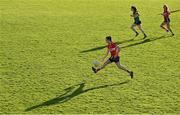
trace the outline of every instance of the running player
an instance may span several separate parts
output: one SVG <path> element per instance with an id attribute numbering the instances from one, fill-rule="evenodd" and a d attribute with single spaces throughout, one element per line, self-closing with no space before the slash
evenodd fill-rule
<path id="1" fill-rule="evenodd" d="M 141 23 L 139 16 L 140 16 L 138 12 L 136 7 L 135 6 L 131 6 L 131 11 L 134 13 L 130 16 L 134 18 L 134 22 L 131 26 L 131 28 L 136 34 L 137 37 L 139 34 L 136 30 L 135 27 L 137 26 L 144 35 L 144 39 L 143 37 L 144 40 L 147 36 L 142 28 Z"/>
<path id="2" fill-rule="evenodd" d="M 164 18 L 164 20 L 160 26 L 162 29 L 166 30 L 166 32 L 169 32 L 170 31 L 173 37 L 174 35 L 174 34 L 171 29 L 170 26 L 170 18 L 169 17 L 170 13 L 169 9 L 167 5 L 164 5 L 163 8 L 164 10 L 162 14 Z"/>
<path id="3" fill-rule="evenodd" d="M 111 57 L 100 67 L 96 69 L 97 68 L 92 67 L 92 69 L 94 72 L 95 73 L 96 73 L 107 66 L 109 64 L 113 62 L 115 62 L 115 63 L 119 69 L 121 69 L 127 72 L 131 77 L 132 79 L 133 77 L 133 72 L 127 69 L 122 65 L 121 66 L 119 54 L 120 50 L 120 48 L 117 44 L 112 42 L 111 36 L 107 36 L 106 39 L 107 45 L 108 43 L 107 47 L 108 49 L 106 54 L 103 59 L 103 60 L 107 57 L 109 53 L 111 53 Z"/>

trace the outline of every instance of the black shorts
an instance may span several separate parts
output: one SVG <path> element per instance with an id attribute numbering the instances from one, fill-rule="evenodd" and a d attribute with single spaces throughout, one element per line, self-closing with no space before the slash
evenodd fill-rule
<path id="1" fill-rule="evenodd" d="M 135 21 L 134 24 L 139 25 L 141 24 L 141 21 Z"/>
<path id="2" fill-rule="evenodd" d="M 170 19 L 169 18 L 166 20 L 164 20 L 164 23 L 170 23 Z"/>
<path id="3" fill-rule="evenodd" d="M 112 56 L 112 57 L 109 58 L 110 62 L 115 62 L 115 63 L 119 62 L 120 58 L 118 55 L 116 58 Z"/>

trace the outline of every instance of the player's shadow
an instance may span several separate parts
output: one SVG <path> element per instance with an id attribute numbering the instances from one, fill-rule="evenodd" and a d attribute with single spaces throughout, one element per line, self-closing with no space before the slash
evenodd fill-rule
<path id="1" fill-rule="evenodd" d="M 171 13 L 180 12 L 180 9 L 172 11 L 171 12 Z"/>
<path id="2" fill-rule="evenodd" d="M 82 51 L 79 53 L 84 53 L 98 50 L 104 49 L 106 46 L 106 45 L 102 46 L 101 46 L 90 49 Z M 126 40 L 118 42 L 115 43 L 119 45 L 120 44 L 121 44 L 133 41 L 135 40 L 131 39 L 130 40 Z"/>
<path id="3" fill-rule="evenodd" d="M 162 39 L 170 37 L 173 37 L 171 36 L 162 36 L 154 38 L 145 39 L 142 41 L 136 43 L 130 44 L 122 47 L 120 48 L 125 48 L 134 46 L 147 43 L 151 42 Z"/>
<path id="4" fill-rule="evenodd" d="M 26 109 L 25 111 L 31 111 L 31 110 L 45 106 L 48 106 L 56 104 L 60 104 L 68 101 L 75 97 L 87 92 L 93 90 L 100 89 L 112 86 L 117 86 L 125 84 L 129 82 L 129 80 L 127 80 L 127 81 L 119 83 L 114 84 L 106 85 L 99 86 L 87 89 L 84 89 L 85 85 L 85 83 L 81 83 L 70 87 L 63 90 L 66 91 L 65 93 L 59 96 L 54 98 L 42 103 L 31 107 Z"/>
<path id="5" fill-rule="evenodd" d="M 123 48 L 125 48 L 134 46 L 146 43 L 151 42 L 157 40 L 158 40 L 162 39 L 167 38 L 172 36 L 159 36 L 161 37 L 150 38 L 142 40 L 143 39 L 134 40 L 132 39 L 119 42 L 116 42 L 116 44 L 120 45 L 118 44 L 122 44 L 127 42 L 136 41 L 140 41 L 135 43 L 134 43 L 124 46 L 120 47 Z M 92 52 L 93 51 L 100 50 L 106 47 L 107 46 L 102 46 L 98 47 L 86 50 L 79 52 L 81 53 Z"/>

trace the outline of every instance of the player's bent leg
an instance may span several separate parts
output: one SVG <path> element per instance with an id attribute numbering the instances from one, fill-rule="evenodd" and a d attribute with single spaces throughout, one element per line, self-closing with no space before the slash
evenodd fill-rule
<path id="1" fill-rule="evenodd" d="M 144 34 L 144 38 L 143 38 L 144 40 L 147 36 L 143 29 L 142 28 L 141 24 L 139 25 L 138 26 L 138 27 L 143 34 Z"/>
<path id="2" fill-rule="evenodd" d="M 129 70 L 122 65 L 121 66 L 120 62 L 116 62 L 116 64 L 118 68 L 123 70 L 127 72 L 127 74 L 128 72 L 132 79 L 133 77 L 133 72 Z"/>
<path id="3" fill-rule="evenodd" d="M 133 24 L 132 24 L 130 28 L 135 32 L 138 32 L 135 30 L 135 26 L 137 25 Z"/>
<path id="4" fill-rule="evenodd" d="M 167 28 L 171 33 L 173 37 L 174 35 L 174 34 L 170 27 L 170 25 L 171 24 L 167 23 Z"/>
<path id="5" fill-rule="evenodd" d="M 164 24 L 164 22 L 160 24 L 160 26 L 163 30 L 164 28 L 165 22 Z"/>
<path id="6" fill-rule="evenodd" d="M 132 24 L 131 27 L 131 28 L 136 34 L 137 37 L 139 34 L 135 29 L 136 24 Z"/>
<path id="7" fill-rule="evenodd" d="M 101 67 L 96 70 L 100 70 L 104 68 L 109 64 L 112 62 L 108 59 Z"/>
<path id="8" fill-rule="evenodd" d="M 164 22 L 159 26 L 166 31 L 167 32 L 169 31 L 167 30 L 169 29 L 165 28 L 166 23 Z"/>
<path id="9" fill-rule="evenodd" d="M 96 73 L 107 66 L 107 65 L 111 63 L 112 62 L 108 59 L 102 66 L 96 69 L 97 68 L 92 67 L 92 69 L 94 72 L 95 73 Z"/>
<path id="10" fill-rule="evenodd" d="M 118 68 L 123 70 L 129 73 L 130 71 L 124 67 L 124 66 L 119 63 L 121 62 L 116 62 L 116 64 Z"/>
<path id="11" fill-rule="evenodd" d="M 162 23 L 161 22 L 160 27 L 163 28 L 164 23 Z"/>

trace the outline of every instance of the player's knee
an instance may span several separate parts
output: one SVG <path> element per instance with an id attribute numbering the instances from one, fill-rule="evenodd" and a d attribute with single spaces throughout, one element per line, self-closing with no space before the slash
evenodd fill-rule
<path id="1" fill-rule="evenodd" d="M 122 69 L 121 65 L 120 65 L 116 67 L 120 68 L 118 69 Z"/>
<path id="2" fill-rule="evenodd" d="M 144 30 L 140 27 L 137 28 L 142 31 Z"/>
<path id="3" fill-rule="evenodd" d="M 132 29 L 134 29 L 134 26 L 129 27 Z"/>
<path id="4" fill-rule="evenodd" d="M 102 69 L 106 68 L 105 67 L 104 64 L 101 68 Z"/>

